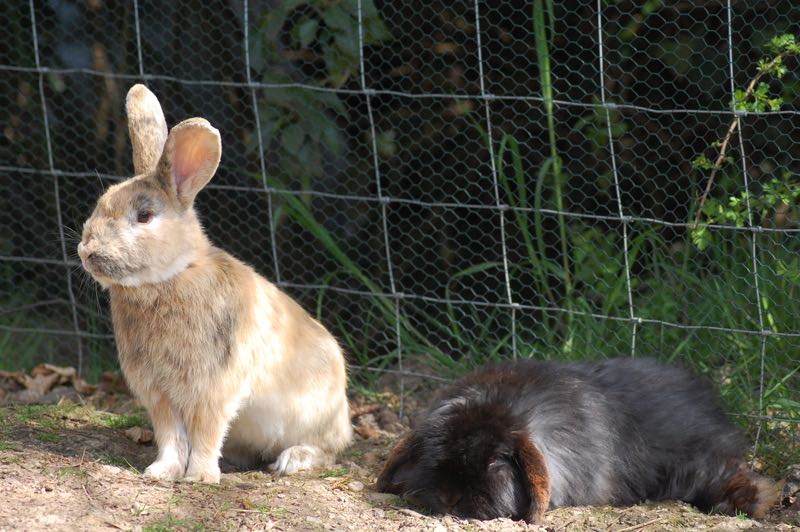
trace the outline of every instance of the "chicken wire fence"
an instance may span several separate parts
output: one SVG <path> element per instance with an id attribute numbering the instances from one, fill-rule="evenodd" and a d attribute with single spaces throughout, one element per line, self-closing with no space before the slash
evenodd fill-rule
<path id="1" fill-rule="evenodd" d="M 210 238 L 285 289 L 335 333 L 347 351 L 353 387 L 392 387 L 403 401 L 417 387 L 453 377 L 487 361 L 519 357 L 579 360 L 618 356 L 651 356 L 692 366 L 715 381 L 728 408 L 751 433 L 756 457 L 773 469 L 798 460 L 800 305 L 796 304 L 800 270 L 797 215 L 798 117 L 800 6 L 790 1 L 629 2 L 471 1 L 286 0 L 181 2 L 53 0 L 3 3 L 0 20 L 7 33 L 0 51 L 0 105 L 2 109 L 0 243 L 0 362 L 14 368 L 44 361 L 75 366 L 94 378 L 117 363 L 105 296 L 81 269 L 75 250 L 82 226 L 103 188 L 132 174 L 123 98 L 132 83 L 145 82 L 159 97 L 170 125 L 190 116 L 204 116 L 222 132 L 223 156 L 218 174 L 196 202 Z"/>

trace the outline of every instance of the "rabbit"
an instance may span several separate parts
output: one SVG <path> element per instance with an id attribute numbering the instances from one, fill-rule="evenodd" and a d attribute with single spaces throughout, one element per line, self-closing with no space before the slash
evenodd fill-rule
<path id="1" fill-rule="evenodd" d="M 110 187 L 97 202 L 96 208 L 84 225 L 78 252 L 84 268 L 108 292 L 121 369 L 131 390 L 147 410 L 153 424 L 158 451 L 157 459 L 143 471 L 145 478 L 219 483 L 220 477 L 219 456 L 236 466 L 251 467 L 268 461 L 275 472 L 282 475 L 332 462 L 336 454 L 348 445 L 352 437 L 346 389 L 346 369 L 342 350 L 332 335 L 293 300 L 245 264 L 210 243 L 193 207 L 195 196 L 213 177 L 221 157 L 220 132 L 200 117 L 184 120 L 169 131 L 157 97 L 143 85 L 134 85 L 127 94 L 126 107 L 136 176 Z"/>
<path id="2" fill-rule="evenodd" d="M 396 494 L 435 512 L 480 519 L 507 517 L 540 525 L 547 508 L 583 505 L 630 505 L 646 500 L 679 499 L 705 510 L 731 514 L 742 512 L 761 518 L 779 497 L 779 485 L 748 470 L 744 460 L 745 439 L 725 417 L 711 384 L 682 368 L 662 365 L 651 359 L 623 358 L 576 364 L 526 360 L 484 367 L 442 391 L 420 417 L 417 427 L 393 448 L 375 484 L 378 491 Z"/>

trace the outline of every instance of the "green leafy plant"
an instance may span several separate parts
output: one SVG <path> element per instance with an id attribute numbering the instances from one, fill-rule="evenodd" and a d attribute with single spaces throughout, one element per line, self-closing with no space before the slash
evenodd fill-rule
<path id="1" fill-rule="evenodd" d="M 571 293 L 573 284 L 570 270 L 568 250 L 569 246 L 566 224 L 563 213 L 564 194 L 562 189 L 565 177 L 562 171 L 562 161 L 559 154 L 556 141 L 557 137 L 553 103 L 553 88 L 546 20 L 550 23 L 550 31 L 552 35 L 554 20 L 554 10 L 552 0 L 533 0 L 533 27 L 535 38 L 535 45 L 542 95 L 544 102 L 550 151 L 549 166 L 552 175 L 555 192 L 554 196 L 556 208 L 558 212 L 559 235 L 562 255 L 562 274 L 567 297 Z"/>
<path id="2" fill-rule="evenodd" d="M 264 89 L 258 101 L 263 140 L 280 145 L 279 172 L 284 179 L 297 179 L 302 190 L 309 190 L 313 181 L 321 176 L 325 157 L 337 158 L 342 156 L 344 141 L 337 118 L 346 113 L 339 94 L 323 90 L 299 89 L 295 85 L 299 83 L 321 88 L 338 88 L 355 81 L 360 74 L 360 54 L 358 0 L 291 0 L 281 2 L 262 17 L 250 38 L 251 68 L 260 75 L 261 81 L 276 86 Z M 391 37 L 372 0 L 361 0 L 361 14 L 364 46 L 378 45 L 390 41 Z"/>
<path id="3" fill-rule="evenodd" d="M 703 212 L 707 224 L 729 224 L 738 227 L 747 226 L 749 213 L 754 213 L 763 221 L 773 212 L 780 207 L 793 205 L 800 197 L 800 182 L 791 180 L 791 174 L 784 172 L 782 180 L 774 178 L 762 186 L 761 194 L 748 194 L 745 190 L 736 196 L 729 196 L 727 203 L 710 197 L 703 206 Z M 705 250 L 712 242 L 711 232 L 704 226 L 693 228 L 691 235 L 693 243 L 701 250 Z"/>
<path id="4" fill-rule="evenodd" d="M 751 112 L 778 111 L 784 103 L 781 96 L 771 97 L 769 84 L 762 80 L 768 76 L 780 81 L 788 71 L 784 62 L 786 58 L 800 54 L 800 45 L 793 34 L 783 34 L 770 40 L 766 47 L 771 54 L 759 61 L 756 74 L 750 81 L 744 90 L 736 90 L 731 106 L 734 110 L 740 112 Z M 691 236 L 693 242 L 703 249 L 708 245 L 710 234 L 705 227 L 700 227 L 701 217 L 710 211 L 713 216 L 727 216 L 731 213 L 736 217 L 735 210 L 720 213 L 720 205 L 714 203 L 710 209 L 706 209 L 710 193 L 718 173 L 723 166 L 733 160 L 727 154 L 731 142 L 739 126 L 740 121 L 737 115 L 731 122 L 724 138 L 711 146 L 718 150 L 717 156 L 713 163 L 705 154 L 698 155 L 692 162 L 694 168 L 703 171 L 710 171 L 703 193 L 699 201 Z M 751 203 L 758 200 L 751 197 Z"/>

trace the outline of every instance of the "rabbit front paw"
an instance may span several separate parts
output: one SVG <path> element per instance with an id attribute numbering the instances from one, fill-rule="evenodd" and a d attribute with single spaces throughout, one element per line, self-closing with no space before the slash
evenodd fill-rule
<path id="1" fill-rule="evenodd" d="M 221 474 L 219 466 L 216 464 L 208 464 L 204 466 L 190 466 L 183 480 L 190 482 L 198 482 L 215 484 L 219 484 Z"/>
<path id="2" fill-rule="evenodd" d="M 171 460 L 158 460 L 146 468 L 143 474 L 144 477 L 149 479 L 171 481 L 182 477 L 185 469 L 184 465 L 177 461 Z"/>

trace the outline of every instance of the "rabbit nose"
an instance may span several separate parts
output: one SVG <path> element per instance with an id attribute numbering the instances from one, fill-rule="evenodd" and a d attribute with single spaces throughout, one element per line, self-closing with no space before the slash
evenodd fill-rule
<path id="1" fill-rule="evenodd" d="M 77 247 L 78 254 L 83 260 L 87 260 L 93 253 L 86 248 L 89 242 L 89 238 L 86 238 L 80 242 Z"/>
<path id="2" fill-rule="evenodd" d="M 85 264 L 90 264 L 96 256 L 95 251 L 87 249 L 87 245 L 88 241 L 84 242 L 80 242 L 78 245 L 78 254 L 84 263 Z"/>
<path id="3" fill-rule="evenodd" d="M 452 508 L 456 506 L 462 497 L 459 493 L 452 492 L 450 493 L 440 493 L 439 498 L 440 502 L 447 508 Z"/>

